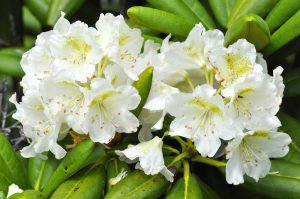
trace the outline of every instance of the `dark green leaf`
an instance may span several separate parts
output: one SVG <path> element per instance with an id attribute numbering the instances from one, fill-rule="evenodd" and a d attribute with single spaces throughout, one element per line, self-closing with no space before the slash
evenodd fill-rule
<path id="1" fill-rule="evenodd" d="M 151 89 L 153 74 L 153 67 L 150 67 L 146 69 L 139 75 L 139 80 L 138 80 L 132 84 L 137 90 L 141 98 L 141 100 L 139 105 L 136 109 L 132 111 L 133 114 L 138 117 L 143 107 L 147 100 L 149 93 Z"/>
<path id="2" fill-rule="evenodd" d="M 137 170 L 133 172 L 132 172 L 126 177 L 110 189 L 106 196 L 105 195 L 105 199 L 115 199 L 119 198 L 126 199 L 150 199 L 157 198 L 165 192 L 167 188 L 170 184 L 161 174 L 155 175 L 153 176 L 144 174 L 144 172 L 142 171 Z"/>
<path id="3" fill-rule="evenodd" d="M 156 9 L 139 6 L 135 6 L 128 9 L 127 12 L 128 15 L 135 23 L 149 28 L 163 33 L 167 33 L 167 34 L 171 33 L 175 35 L 184 37 L 187 36 L 190 31 L 194 26 L 194 23 L 191 22 L 185 19 L 174 14 Z"/>
<path id="4" fill-rule="evenodd" d="M 41 30 L 41 25 L 39 21 L 35 18 L 26 6 L 24 6 L 22 7 L 23 15 L 23 20 L 25 31 L 29 33 L 39 33 Z"/>
<path id="5" fill-rule="evenodd" d="M 24 2 L 27 7 L 34 16 L 43 24 L 45 24 L 49 7 L 47 0 L 24 0 Z"/>
<path id="6" fill-rule="evenodd" d="M 48 182 L 55 170 L 59 162 L 59 161 L 55 159 L 56 158 L 51 155 L 48 155 L 48 159 L 47 160 L 43 160 L 38 157 L 30 158 L 28 164 L 28 177 L 30 185 L 33 189 L 41 191 Z"/>
<path id="7" fill-rule="evenodd" d="M 251 179 L 246 176 L 246 182 L 241 186 L 243 186 L 251 191 L 256 192 L 268 197 L 276 199 L 281 199 L 285 198 L 292 199 L 299 199 L 300 193 L 300 165 L 286 162 L 278 160 L 272 162 L 272 167 L 271 171 L 272 173 L 268 175 L 264 178 L 260 179 L 258 183 Z"/>
<path id="8" fill-rule="evenodd" d="M 103 191 L 105 185 L 106 179 L 105 175 L 106 175 L 104 166 L 100 165 L 100 166 L 90 168 L 88 171 L 83 171 L 61 184 L 52 195 L 49 199 L 56 199 L 60 198 L 67 199 L 94 199 L 101 198 L 101 195 Z"/>
<path id="9" fill-rule="evenodd" d="M 243 16 L 243 15 L 250 14 L 256 14 L 262 17 L 266 16 L 266 15 L 273 7 L 278 1 L 279 0 L 236 0 L 236 1 L 229 17 L 228 24 L 227 28 L 228 27 L 236 20 Z"/>
<path id="10" fill-rule="evenodd" d="M 300 9 L 300 4 L 299 0 L 280 0 L 276 5 L 270 12 L 266 18 L 266 21 L 269 27 L 270 31 L 271 32 L 272 32 L 279 27 L 287 20 L 293 15 Z"/>
<path id="11" fill-rule="evenodd" d="M 202 191 L 201 186 L 199 183 L 197 178 L 196 175 L 192 174 L 191 174 L 188 179 L 187 184 L 185 184 L 183 177 L 177 180 L 175 184 L 173 185 L 171 190 L 168 194 L 166 198 L 167 199 L 176 199 L 180 198 L 189 199 L 204 199 L 204 195 Z"/>
<path id="12" fill-rule="evenodd" d="M 227 26 L 228 19 L 230 15 L 230 14 L 235 2 L 235 0 L 210 0 L 208 1 L 211 9 L 212 9 L 213 13 L 215 16 L 219 24 L 224 28 L 228 27 Z"/>
<path id="13" fill-rule="evenodd" d="M 233 43 L 238 40 L 238 39 L 243 38 L 247 39 L 250 43 L 254 44 L 257 50 L 259 50 L 265 47 L 270 41 L 270 34 L 268 26 L 264 20 L 260 17 L 258 15 L 252 14 L 248 14 L 250 15 L 245 15 L 239 19 L 234 22 L 229 28 L 226 33 L 225 38 L 225 45 L 228 46 L 228 45 Z"/>
<path id="14" fill-rule="evenodd" d="M 299 10 L 287 21 L 276 31 L 272 34 L 270 43 L 269 44 L 263 51 L 263 54 L 268 56 L 269 55 L 270 55 L 282 47 L 289 42 L 298 37 L 299 37 L 300 33 L 300 10 Z"/>
<path id="15" fill-rule="evenodd" d="M 51 1 L 47 18 L 47 24 L 53 26 L 59 18 L 61 15 L 61 11 L 65 12 L 67 17 L 71 17 L 80 7 L 84 2 L 86 0 L 51 0 Z"/>
<path id="16" fill-rule="evenodd" d="M 11 48 L 9 48 L 5 49 L 0 50 L 0 61 L 1 59 L 0 66 L 0 73 L 2 74 L 9 75 L 15 77 L 21 77 L 25 74 L 24 73 L 20 65 L 21 55 L 20 51 L 21 52 L 23 53 L 23 51 L 19 48 L 17 51 L 16 48 L 9 49 Z"/>
<path id="17" fill-rule="evenodd" d="M 106 160 L 107 156 L 106 152 L 103 146 L 104 145 L 99 145 L 95 147 L 93 151 L 87 159 L 82 167 L 82 168 L 92 164 L 96 162 L 102 161 Z"/>
<path id="18" fill-rule="evenodd" d="M 4 133 L 0 133 L 0 144 L 1 148 L 0 153 L 0 179 L 1 184 L 3 179 L 3 185 L 1 185 L 0 184 L 1 189 L 0 191 L 4 191 L 6 194 L 8 186 L 12 184 L 17 184 L 20 188 L 24 188 L 23 189 L 27 187 L 26 182 L 24 170 L 20 161 L 16 153 L 6 138 L 3 134 Z"/>
<path id="19" fill-rule="evenodd" d="M 299 163 L 300 165 L 300 122 L 294 118 L 288 115 L 283 113 L 279 113 L 278 116 L 281 122 L 282 122 L 282 126 L 281 128 L 282 130 L 290 135 L 292 139 L 292 143 L 289 146 L 290 149 L 288 154 L 283 159 L 286 161 L 294 163 Z"/>
<path id="20" fill-rule="evenodd" d="M 85 163 L 88 158 L 93 151 L 95 144 L 90 140 L 86 140 L 78 145 L 69 152 L 67 154 L 64 158 L 60 163 L 52 176 L 46 185 L 42 193 L 45 197 L 49 197 L 54 190 L 63 182 L 71 176 L 80 170 Z"/>
<path id="21" fill-rule="evenodd" d="M 298 68 L 293 70 L 288 70 L 287 73 L 285 73 L 283 77 L 284 79 L 285 88 L 284 92 L 284 96 L 286 97 L 299 96 L 300 94 L 300 69 Z"/>

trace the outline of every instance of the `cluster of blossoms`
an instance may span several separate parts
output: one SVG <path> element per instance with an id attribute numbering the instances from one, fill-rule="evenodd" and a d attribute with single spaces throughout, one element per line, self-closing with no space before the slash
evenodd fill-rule
<path id="1" fill-rule="evenodd" d="M 162 129 L 166 113 L 174 118 L 165 136 L 178 136 L 186 138 L 193 142 L 196 150 L 204 157 L 215 157 L 226 154 L 227 163 L 226 170 L 226 177 L 228 184 L 242 184 L 244 173 L 256 180 L 267 175 L 270 169 L 270 158 L 282 157 L 287 154 L 291 140 L 288 135 L 277 130 L 281 124 L 276 116 L 283 97 L 284 84 L 281 75 L 283 70 L 280 66 L 273 71 L 273 76 L 268 75 L 265 61 L 252 45 L 242 38 L 228 47 L 224 47 L 224 34 L 218 30 L 207 30 L 200 24 L 196 24 L 184 42 L 169 42 L 171 35 L 166 37 L 161 45 L 151 40 L 144 41 L 140 30 L 130 28 L 125 22 L 122 16 L 101 15 L 94 29 L 79 21 L 71 24 L 62 15 L 52 30 L 39 35 L 35 46 L 22 57 L 21 65 L 26 74 L 21 83 L 25 93 L 19 104 L 12 95 L 11 101 L 15 103 L 18 111 L 12 116 L 22 123 L 26 137 L 30 140 L 30 145 L 21 150 L 23 157 L 33 157 L 49 150 L 58 158 L 64 157 L 66 152 L 57 142 L 71 132 L 88 135 L 92 141 L 107 144 L 113 139 L 116 133 L 138 133 L 139 145 L 129 145 L 127 149 L 115 152 L 121 159 L 129 163 L 137 163 L 135 168 L 143 170 L 148 175 L 162 173 L 169 181 L 173 181 L 173 173 L 169 171 L 165 165 L 162 151 L 163 139 L 157 136 L 153 137 L 151 132 Z M 151 90 L 141 113 L 138 118 L 131 112 L 139 105 L 141 98 L 138 92 L 132 85 L 150 65 L 154 70 Z"/>

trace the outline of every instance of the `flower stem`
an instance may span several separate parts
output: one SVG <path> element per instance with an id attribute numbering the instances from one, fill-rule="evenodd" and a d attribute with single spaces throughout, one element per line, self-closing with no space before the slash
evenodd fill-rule
<path id="1" fill-rule="evenodd" d="M 206 158 L 199 155 L 196 155 L 192 160 L 192 161 L 197 162 L 203 163 L 209 165 L 217 167 L 225 167 L 226 165 L 226 163 L 216 160 L 210 158 Z"/>
<path id="2" fill-rule="evenodd" d="M 176 156 L 173 160 L 167 167 L 173 166 L 175 163 L 189 156 L 189 153 L 188 152 L 184 152 Z"/>
<path id="3" fill-rule="evenodd" d="M 168 145 L 164 144 L 163 149 L 165 149 L 178 155 L 181 153 L 176 149 Z"/>
<path id="4" fill-rule="evenodd" d="M 171 137 L 173 138 L 181 145 L 182 151 L 186 151 L 185 150 L 188 144 L 178 136 L 173 136 L 175 137 Z"/>
<path id="5" fill-rule="evenodd" d="M 185 187 L 184 185 L 185 191 L 184 190 L 185 195 L 184 198 L 187 198 L 187 194 L 188 184 L 190 183 L 188 183 L 190 175 L 190 167 L 188 161 L 184 160 L 183 161 L 184 174 L 184 183 Z"/>

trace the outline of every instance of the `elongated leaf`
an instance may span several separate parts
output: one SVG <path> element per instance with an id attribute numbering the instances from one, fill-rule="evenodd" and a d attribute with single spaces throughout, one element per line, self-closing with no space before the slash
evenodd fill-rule
<path id="1" fill-rule="evenodd" d="M 300 9 L 300 5 L 299 0 L 280 0 L 276 5 L 270 12 L 266 18 L 266 21 L 269 27 L 270 31 L 271 32 L 272 32 L 286 21 L 292 16 Z"/>
<path id="2" fill-rule="evenodd" d="M 47 160 L 43 160 L 38 157 L 30 158 L 28 164 L 28 177 L 30 186 L 34 189 L 37 190 L 41 191 L 48 182 L 58 165 L 59 161 L 55 159 L 52 155 L 47 155 L 49 156 Z"/>
<path id="3" fill-rule="evenodd" d="M 105 174 L 106 175 L 104 166 L 101 165 L 94 168 L 92 168 L 87 171 L 83 171 L 77 175 L 71 178 L 60 185 L 52 195 L 49 199 L 56 199 L 60 198 L 67 199 L 94 199 L 101 198 L 101 195 L 105 186 L 106 178 Z"/>
<path id="4" fill-rule="evenodd" d="M 228 27 L 236 20 L 243 16 L 243 15 L 250 14 L 256 14 L 262 17 L 266 16 L 266 15 L 275 5 L 278 1 L 279 0 L 236 0 L 236 1 L 229 17 L 228 24 L 227 28 Z"/>
<path id="5" fill-rule="evenodd" d="M 93 151 L 87 159 L 82 167 L 82 168 L 92 164 L 96 162 L 103 161 L 105 161 L 107 157 L 106 151 L 105 150 L 103 146 L 104 145 L 99 145 L 95 147 Z"/>
<path id="6" fill-rule="evenodd" d="M 151 7 L 161 10 L 162 10 L 175 14 L 193 22 L 194 23 L 200 22 L 197 16 L 193 14 L 189 8 L 185 5 L 183 0 L 171 0 L 173 1 L 165 0 L 147 0 L 147 1 Z"/>
<path id="7" fill-rule="evenodd" d="M 198 181 L 200 184 L 202 191 L 203 194 L 205 199 L 221 199 L 217 193 L 210 187 L 201 180 L 199 178 Z"/>
<path id="8" fill-rule="evenodd" d="M 207 29 L 213 29 L 216 27 L 214 22 L 210 15 L 209 14 L 203 6 L 198 0 L 171 0 L 173 1 L 165 0 L 148 0 L 148 1 L 152 7 L 169 12 L 175 14 L 195 23 L 201 22 Z"/>
<path id="9" fill-rule="evenodd" d="M 160 174 L 156 175 L 153 176 L 144 174 L 143 171 L 139 171 L 137 170 L 133 172 L 132 172 L 126 177 L 110 189 L 106 196 L 105 195 L 105 199 L 114 199 L 118 198 L 127 199 L 139 199 L 143 198 L 146 199 L 159 198 L 160 195 L 165 192 L 165 191 L 170 183 Z"/>
<path id="10" fill-rule="evenodd" d="M 217 20 L 220 25 L 224 28 L 228 27 L 227 26 L 228 19 L 230 15 L 230 14 L 235 2 L 235 0 L 210 0 L 208 1 L 211 9 L 212 9 L 213 13 Z"/>
<path id="11" fill-rule="evenodd" d="M 283 158 L 284 160 L 289 162 L 296 163 L 300 164 L 300 121 L 299 121 L 292 117 L 286 114 L 282 113 L 278 114 L 278 116 L 282 124 L 281 130 L 282 128 L 282 130 L 290 135 L 292 139 L 292 143 L 289 146 L 290 150 L 288 154 Z"/>
<path id="12" fill-rule="evenodd" d="M 92 152 L 95 146 L 95 144 L 90 140 L 86 140 L 78 145 L 69 152 L 67 154 L 63 160 L 60 163 L 52 176 L 46 185 L 43 191 L 42 192 L 45 197 L 48 198 L 55 189 L 63 182 L 82 168 L 88 158 Z"/>
<path id="13" fill-rule="evenodd" d="M 185 187 L 185 183 L 183 178 L 178 179 L 174 185 L 173 186 L 171 190 L 168 194 L 166 198 L 167 199 L 175 199 L 179 198 L 190 199 L 200 199 L 204 198 L 204 196 L 201 189 L 201 186 L 198 181 L 196 175 L 192 174 L 191 174 L 187 182 L 186 189 Z"/>
<path id="14" fill-rule="evenodd" d="M 199 19 L 202 24 L 208 29 L 215 29 L 216 27 L 215 23 L 210 15 L 206 10 L 202 4 L 197 0 L 182 0 L 190 9 Z"/>
<path id="15" fill-rule="evenodd" d="M 171 33 L 175 35 L 184 37 L 188 35 L 189 31 L 193 28 L 194 25 L 195 24 L 185 19 L 174 14 L 156 9 L 139 6 L 135 6 L 128 9 L 127 12 L 128 15 L 135 23 L 149 28 L 163 33 L 167 33 L 167 34 Z"/>
<path id="16" fill-rule="evenodd" d="M 106 168 L 107 172 L 107 190 L 108 190 L 115 185 L 113 184 L 111 184 L 111 179 L 116 177 L 117 176 L 122 172 L 127 172 L 127 174 L 131 172 L 129 166 L 124 162 L 123 162 L 118 159 L 113 159 L 109 161 Z"/>
<path id="17" fill-rule="evenodd" d="M 0 180 L 3 180 L 3 185 L 1 185 L 2 189 L 1 191 L 7 192 L 7 183 L 12 184 L 17 184 L 20 188 L 24 188 L 23 189 L 27 187 L 24 170 L 23 169 L 22 164 L 17 156 L 16 152 L 15 152 L 10 144 L 7 140 L 3 133 L 0 133 L 0 144 L 1 148 L 0 153 Z"/>
<path id="18" fill-rule="evenodd" d="M 35 17 L 43 24 L 45 24 L 48 11 L 49 7 L 47 0 L 24 0 L 24 2 L 26 6 Z"/>
<path id="19" fill-rule="evenodd" d="M 15 50 L 15 48 L 11 49 L 13 50 L 6 49 L 4 50 L 0 50 L 0 61 L 1 59 L 0 66 L 0 73 L 3 74 L 15 77 L 21 77 L 25 74 L 24 73 L 20 65 L 21 56 L 18 51 L 17 53 Z"/>
<path id="20" fill-rule="evenodd" d="M 257 184 L 253 179 L 246 178 L 246 182 L 243 186 L 250 190 L 271 198 L 278 199 L 286 198 L 291 199 L 298 199 L 300 195 L 300 165 L 286 162 L 278 160 L 272 162 L 272 167 L 271 172 L 274 172 L 268 175 L 264 178 L 260 179 Z"/>
<path id="21" fill-rule="evenodd" d="M 53 26 L 59 18 L 61 15 L 61 11 L 65 12 L 67 17 L 70 17 L 78 10 L 85 0 L 51 0 L 47 18 L 47 24 Z"/>
<path id="22" fill-rule="evenodd" d="M 298 69 L 289 70 L 286 74 L 285 72 L 283 78 L 284 78 L 284 82 L 285 86 L 284 95 L 286 97 L 299 96 L 300 94 L 300 68 L 296 68 Z"/>
<path id="23" fill-rule="evenodd" d="M 18 193 L 14 194 L 7 199 L 45 199 L 41 193 L 41 192 L 34 190 L 26 190 L 21 193 Z"/>
<path id="24" fill-rule="evenodd" d="M 138 91 L 141 98 L 140 104 L 139 105 L 136 109 L 132 111 L 133 114 L 138 117 L 143 107 L 147 100 L 149 93 L 151 89 L 153 74 L 153 67 L 149 67 L 139 75 L 139 80 L 133 83 L 133 85 L 137 90 Z"/>
<path id="25" fill-rule="evenodd" d="M 270 43 L 269 44 L 263 51 L 263 54 L 267 56 L 270 55 L 282 47 L 289 42 L 298 37 L 299 37 L 300 33 L 300 10 L 299 10 L 287 21 L 276 31 L 272 34 Z"/>
<path id="26" fill-rule="evenodd" d="M 264 20 L 260 17 L 259 16 L 254 14 L 249 14 L 251 15 L 246 15 L 241 18 L 240 19 L 235 21 L 229 28 L 226 33 L 225 38 L 225 44 L 226 46 L 236 41 L 241 38 L 243 38 L 247 39 L 250 43 L 254 44 L 257 50 L 259 50 L 265 47 L 270 41 L 270 34 L 268 26 Z"/>
<path id="27" fill-rule="evenodd" d="M 29 33 L 37 33 L 41 32 L 41 25 L 39 21 L 37 20 L 35 16 L 33 16 L 33 15 L 26 6 L 24 6 L 22 7 L 23 15 L 23 20 L 25 31 Z"/>

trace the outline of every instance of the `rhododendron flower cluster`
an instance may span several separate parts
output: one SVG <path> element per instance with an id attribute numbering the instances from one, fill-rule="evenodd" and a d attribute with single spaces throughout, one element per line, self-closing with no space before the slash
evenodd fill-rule
<path id="1" fill-rule="evenodd" d="M 16 105 L 17 110 L 13 117 L 22 123 L 25 135 L 31 143 L 20 151 L 24 157 L 44 156 L 44 152 L 50 151 L 59 159 L 65 157 L 66 151 L 58 142 L 72 132 L 88 136 L 92 141 L 104 144 L 110 143 L 117 133 L 135 133 L 140 143 L 133 143 L 123 150 L 116 150 L 116 154 L 126 163 L 136 163 L 136 169 L 142 169 L 147 175 L 162 174 L 171 182 L 174 175 L 165 164 L 162 149 L 166 138 L 180 137 L 193 145 L 195 151 L 203 157 L 213 158 L 223 156 L 227 158 L 226 179 L 229 184 L 239 184 L 244 182 L 244 173 L 257 181 L 268 174 L 271 164 L 269 158 L 276 158 L 285 156 L 289 150 L 288 146 L 291 141 L 289 135 L 277 130 L 282 125 L 276 116 L 282 100 L 284 88 L 282 76 L 283 67 L 277 67 L 273 72 L 273 76 L 268 74 L 266 62 L 252 44 L 243 39 L 238 40 L 228 47 L 224 46 L 224 34 L 218 30 L 205 30 L 201 23 L 195 26 L 184 41 L 171 41 L 171 35 L 167 36 L 160 45 L 151 40 L 144 41 L 140 30 L 128 26 L 122 16 L 114 16 L 110 14 L 102 14 L 94 27 L 89 27 L 83 22 L 70 23 L 63 14 L 52 30 L 39 35 L 33 48 L 23 55 L 21 65 L 26 75 L 21 82 L 24 92 L 21 102 L 17 102 L 14 94 L 10 100 Z M 139 106 L 142 97 L 133 85 L 147 67 L 153 67 L 153 75 L 151 89 L 142 111 L 138 116 L 131 112 Z M 162 130 L 165 117 L 173 119 L 163 136 L 152 136 L 153 131 Z M 122 174 L 119 180 L 127 175 Z"/>

